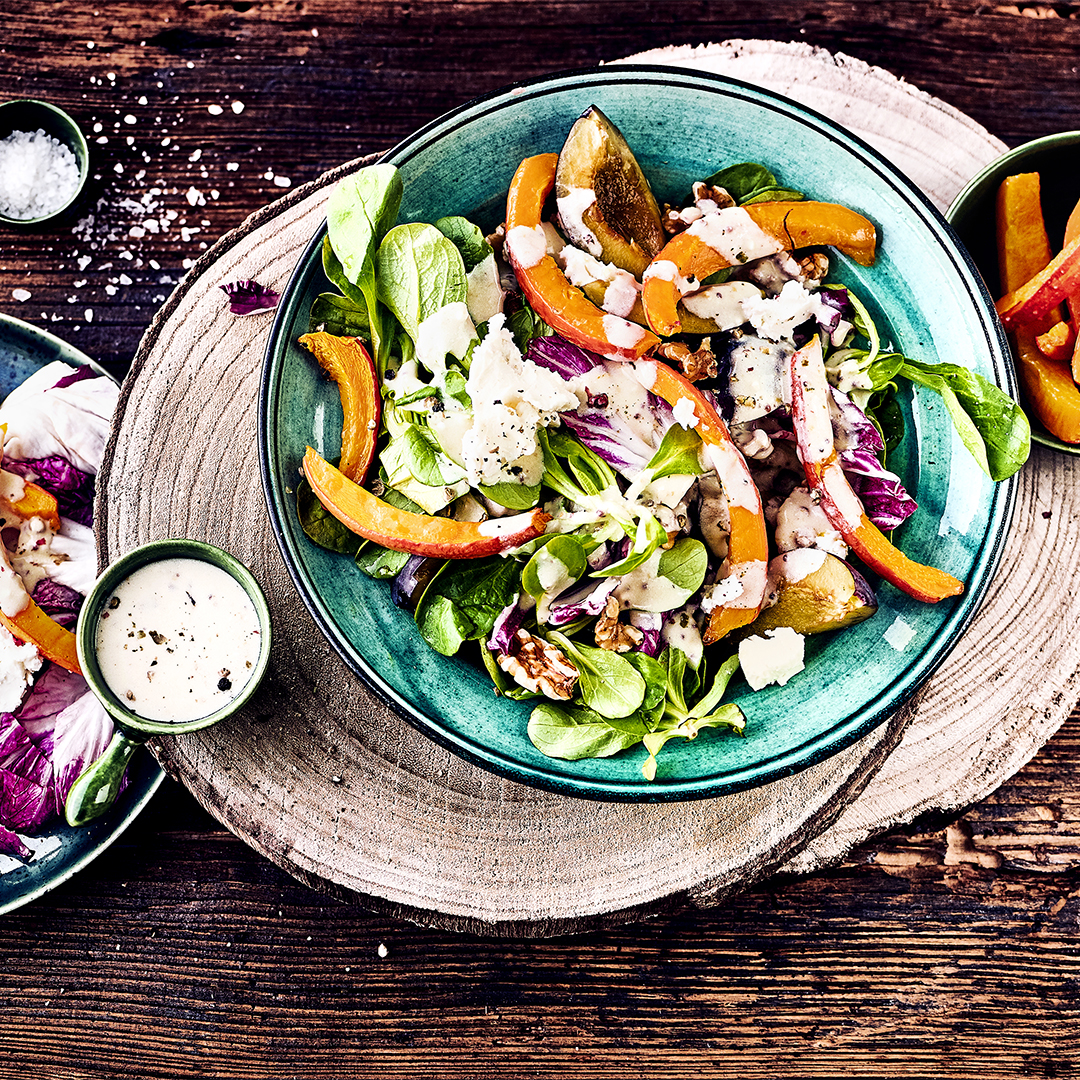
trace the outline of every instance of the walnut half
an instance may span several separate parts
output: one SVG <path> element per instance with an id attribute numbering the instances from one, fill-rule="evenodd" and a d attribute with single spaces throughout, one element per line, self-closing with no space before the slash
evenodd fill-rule
<path id="1" fill-rule="evenodd" d="M 620 605 L 614 596 L 609 596 L 606 601 L 604 610 L 599 617 L 595 626 L 595 642 L 598 647 L 618 653 L 626 652 L 640 644 L 644 636 L 641 630 L 619 620 Z"/>
<path id="2" fill-rule="evenodd" d="M 716 377 L 718 370 L 716 358 L 707 341 L 703 341 L 701 348 L 692 352 L 687 345 L 677 342 L 664 342 L 654 350 L 654 354 L 672 362 L 678 366 L 689 381 L 693 382 Z"/>
<path id="3" fill-rule="evenodd" d="M 578 670 L 562 651 L 541 638 L 530 634 L 525 629 L 518 629 L 513 640 L 511 653 L 500 653 L 497 658 L 498 665 L 522 687 L 555 700 L 570 700 L 578 678 Z"/>

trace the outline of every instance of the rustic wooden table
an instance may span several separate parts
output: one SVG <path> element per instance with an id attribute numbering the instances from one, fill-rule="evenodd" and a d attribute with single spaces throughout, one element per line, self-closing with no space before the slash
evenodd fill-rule
<path id="1" fill-rule="evenodd" d="M 0 1077 L 696 1076 L 1063 1077 L 1080 1071 L 1080 713 L 1021 772 L 955 821 L 927 821 L 871 843 L 831 871 L 761 884 L 718 907 L 571 938 L 513 943 L 419 928 L 313 892 L 236 840 L 170 780 L 120 841 L 74 879 L 0 921 Z M 384 147 L 448 108 L 512 80 L 616 58 L 655 46 L 750 38 L 806 41 L 877 64 L 955 106 L 1010 144 L 1080 124 L 1080 4 L 736 2 L 441 0 L 408 3 L 337 0 L 163 3 L 0 0 L 0 97 L 43 97 L 70 110 L 93 140 L 94 175 L 81 220 L 43 234 L 0 234 L 0 311 L 52 330 L 122 374 L 154 313 L 206 246 L 264 204 L 343 161 Z"/>

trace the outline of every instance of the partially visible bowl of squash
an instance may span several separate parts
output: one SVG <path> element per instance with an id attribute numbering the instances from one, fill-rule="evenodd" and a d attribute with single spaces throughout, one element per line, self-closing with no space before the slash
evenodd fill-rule
<path id="1" fill-rule="evenodd" d="M 974 260 L 992 296 L 999 298 L 1017 289 L 1049 263 L 1056 263 L 1057 284 L 1067 286 L 1069 277 L 1080 269 L 1080 255 L 1067 256 L 1065 250 L 1080 234 L 1080 181 L 1076 168 L 1080 152 L 1080 130 L 1049 135 L 1020 145 L 991 162 L 965 185 L 945 215 Z M 1023 401 L 1032 423 L 1032 440 L 1061 452 L 1080 456 L 1080 348 L 1076 344 L 1076 331 L 1080 316 L 1080 292 L 1073 303 L 1036 305 L 1035 317 L 1014 328 L 1003 311 Z M 1054 300 L 1055 281 L 1041 294 Z"/>

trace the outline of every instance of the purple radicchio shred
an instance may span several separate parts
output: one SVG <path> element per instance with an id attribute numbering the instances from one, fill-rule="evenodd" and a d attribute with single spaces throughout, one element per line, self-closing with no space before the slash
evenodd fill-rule
<path id="1" fill-rule="evenodd" d="M 48 578 L 43 578 L 34 588 L 32 598 L 37 605 L 57 623 L 67 629 L 74 629 L 83 600 L 82 595 L 74 589 Z"/>
<path id="2" fill-rule="evenodd" d="M 246 279 L 218 286 L 228 295 L 230 302 L 230 310 L 234 315 L 245 316 L 260 311 L 276 308 L 280 298 L 278 293 L 252 279 Z"/>
<path id="3" fill-rule="evenodd" d="M 881 460 L 885 447 L 878 430 L 848 396 L 831 387 L 831 413 L 838 459 L 853 489 L 862 502 L 870 520 L 885 532 L 896 528 L 917 509 L 917 504 L 904 487 L 900 478 L 882 465 Z"/>
<path id="4" fill-rule="evenodd" d="M 103 377 L 89 365 L 85 364 L 80 366 L 71 374 L 63 377 L 54 385 L 53 389 L 61 389 L 85 380 Z"/>
<path id="5" fill-rule="evenodd" d="M 51 789 L 52 769 L 48 756 L 33 742 L 14 714 L 4 714 L 0 728 L 0 825 L 7 829 L 28 832 L 34 831 L 51 818 L 55 811 L 55 805 Z"/>
<path id="6" fill-rule="evenodd" d="M 665 618 L 662 614 L 653 612 L 631 611 L 629 618 L 629 623 L 643 633 L 643 639 L 637 647 L 638 651 L 654 658 L 658 656 L 662 646 L 661 633 Z"/>
<path id="7" fill-rule="evenodd" d="M 0 853 L 24 859 L 30 859 L 33 853 L 20 836 L 0 825 Z"/>
<path id="8" fill-rule="evenodd" d="M 603 612 L 608 598 L 618 586 L 621 579 L 616 576 L 597 580 L 590 579 L 577 584 L 559 597 L 550 605 L 547 621 L 549 625 L 558 626 L 564 625 L 584 615 L 597 616 Z"/>
<path id="9" fill-rule="evenodd" d="M 531 339 L 526 354 L 527 359 L 548 370 L 555 372 L 568 381 L 579 375 L 588 373 L 603 362 L 602 357 L 576 346 L 556 335 Z"/>
<path id="10" fill-rule="evenodd" d="M 81 676 L 50 664 L 39 676 L 16 713 L 0 714 L 0 828 L 31 833 L 63 813 L 64 803 L 75 780 L 105 749 L 114 732 L 112 722 Z M 5 841 L 0 833 L 0 851 Z"/>
<path id="11" fill-rule="evenodd" d="M 93 476 L 78 469 L 60 455 L 55 455 L 45 458 L 22 461 L 6 458 L 2 459 L 4 469 L 36 483 L 56 497 L 60 514 L 87 527 L 92 527 L 95 480 Z"/>
<path id="12" fill-rule="evenodd" d="M 506 606 L 499 614 L 494 622 L 487 646 L 489 651 L 501 654 L 508 655 L 512 652 L 513 641 L 517 632 L 522 626 L 528 610 L 522 603 L 520 597 Z"/>

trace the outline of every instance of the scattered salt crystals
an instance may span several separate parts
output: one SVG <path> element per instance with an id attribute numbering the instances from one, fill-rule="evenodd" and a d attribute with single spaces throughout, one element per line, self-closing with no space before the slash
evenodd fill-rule
<path id="1" fill-rule="evenodd" d="M 144 106 L 148 104 L 148 100 L 145 96 L 141 96 L 138 100 L 139 104 Z"/>
<path id="2" fill-rule="evenodd" d="M 96 43 L 92 41 L 88 41 L 86 44 L 87 49 L 90 50 L 94 49 Z"/>
<path id="3" fill-rule="evenodd" d="M 0 142 L 0 213 L 17 220 L 31 220 L 56 212 L 73 198 L 79 187 L 79 169 L 74 155 L 68 146 L 39 129 L 34 132 L 16 131 Z"/>
<path id="4" fill-rule="evenodd" d="M 133 279 L 126 274 L 121 273 L 117 279 L 120 284 L 126 286 L 133 284 Z"/>
<path id="5" fill-rule="evenodd" d="M 205 203 L 204 197 L 200 191 L 194 187 L 190 187 L 185 195 L 186 200 L 190 206 L 194 207 Z"/>
<path id="6" fill-rule="evenodd" d="M 129 125 L 133 125 L 137 123 L 137 118 L 135 115 L 128 113 L 123 118 L 123 122 Z"/>
<path id="7" fill-rule="evenodd" d="M 222 115 L 224 111 L 220 105 L 214 104 L 209 105 L 207 110 L 210 115 L 217 116 Z"/>
<path id="8" fill-rule="evenodd" d="M 117 174 L 121 174 L 123 171 L 123 167 L 122 163 L 118 162 L 114 166 L 114 170 Z"/>
<path id="9" fill-rule="evenodd" d="M 103 126 L 99 121 L 93 125 L 93 129 L 92 129 L 94 133 L 99 133 L 103 130 Z"/>
<path id="10" fill-rule="evenodd" d="M 275 186 L 286 188 L 291 186 L 291 181 L 288 177 L 276 176 L 272 179 Z"/>
<path id="11" fill-rule="evenodd" d="M 237 171 L 239 168 L 238 162 L 226 162 L 226 171 L 233 172 Z"/>
<path id="12" fill-rule="evenodd" d="M 245 109 L 244 103 L 238 100 L 234 100 L 231 105 L 233 113 L 237 115 L 241 114 Z"/>
<path id="13" fill-rule="evenodd" d="M 202 149 L 196 149 L 188 158 L 189 161 L 194 163 L 199 161 L 202 155 Z"/>
<path id="14" fill-rule="evenodd" d="M 102 145 L 106 145 L 109 141 L 107 136 L 101 135 L 96 140 L 97 144 Z"/>
<path id="15" fill-rule="evenodd" d="M 30 299 L 32 295 L 30 291 L 23 288 L 16 288 L 12 290 L 12 297 L 19 302 L 24 302 Z"/>
<path id="16" fill-rule="evenodd" d="M 84 312 L 84 317 L 86 322 L 92 322 L 93 318 L 93 309 L 87 307 Z"/>
<path id="17" fill-rule="evenodd" d="M 379 957 L 385 959 L 389 954 L 389 950 L 385 943 L 380 943 L 377 949 L 377 953 Z"/>
<path id="18" fill-rule="evenodd" d="M 81 256 L 78 260 L 78 267 L 80 271 L 85 270 L 92 260 L 92 256 Z"/>

